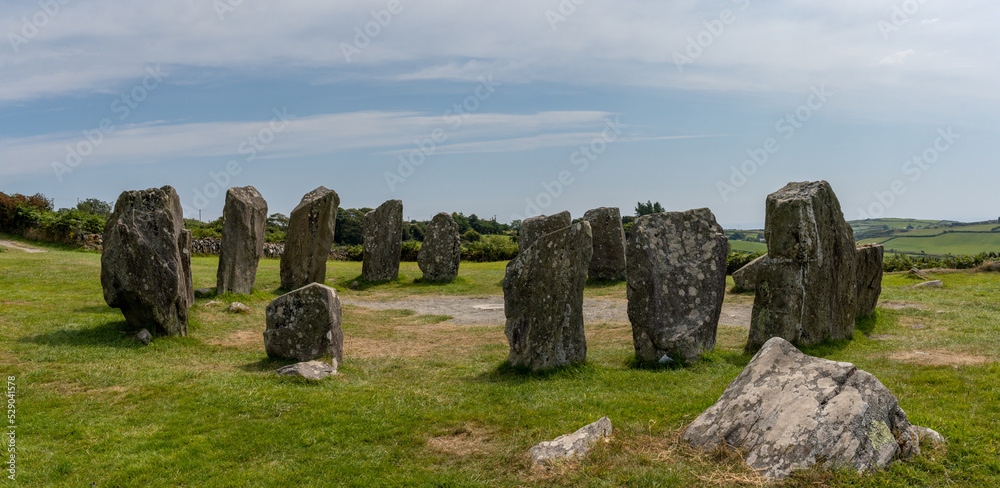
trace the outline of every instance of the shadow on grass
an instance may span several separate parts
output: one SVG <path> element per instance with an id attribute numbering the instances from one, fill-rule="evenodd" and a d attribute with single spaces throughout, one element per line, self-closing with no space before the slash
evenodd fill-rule
<path id="1" fill-rule="evenodd" d="M 598 279 L 588 279 L 586 285 L 587 288 L 599 289 L 606 288 L 611 288 L 616 287 L 626 282 L 626 280 L 618 280 Z"/>
<path id="2" fill-rule="evenodd" d="M 275 359 L 268 357 L 264 357 L 258 361 L 241 365 L 240 369 L 246 372 L 269 372 L 284 366 L 298 363 L 299 361 L 288 359 Z"/>
<path id="3" fill-rule="evenodd" d="M 74 312 L 85 313 L 93 313 L 97 314 L 110 313 L 120 313 L 120 311 L 116 309 L 110 307 L 106 305 L 95 305 L 97 306 L 79 307 L 73 310 Z"/>
<path id="4" fill-rule="evenodd" d="M 873 314 L 865 317 L 858 318 L 855 325 L 856 329 L 862 332 L 866 336 L 871 335 L 878 323 L 880 318 L 882 318 L 882 311 L 876 310 Z"/>
<path id="5" fill-rule="evenodd" d="M 512 384 L 521 384 L 534 381 L 541 381 L 559 379 L 569 379 L 592 375 L 595 370 L 593 366 L 587 363 L 537 371 L 533 371 L 529 368 L 512 366 L 507 360 L 491 370 L 471 379 L 475 382 Z"/>
<path id="6" fill-rule="evenodd" d="M 339 290 L 342 289 L 349 289 L 355 291 L 363 291 L 382 285 L 394 283 L 405 284 L 405 283 L 400 277 L 395 280 L 373 281 L 368 281 L 363 278 L 363 275 L 359 275 L 355 277 L 333 281 L 333 287 Z"/>
<path id="7" fill-rule="evenodd" d="M 89 347 L 102 347 L 135 348 L 144 346 L 133 338 L 133 333 L 128 330 L 127 322 L 122 320 L 105 323 L 89 329 L 82 329 L 60 330 L 50 333 L 24 337 L 19 342 L 28 342 L 40 345 L 70 346 Z"/>

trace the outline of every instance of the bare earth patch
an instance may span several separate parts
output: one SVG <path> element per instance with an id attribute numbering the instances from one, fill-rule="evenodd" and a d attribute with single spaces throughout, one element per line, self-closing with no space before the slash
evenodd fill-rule
<path id="1" fill-rule="evenodd" d="M 487 451 L 491 437 L 487 431 L 481 427 L 470 425 L 466 425 L 444 435 L 432 437 L 427 440 L 427 446 L 432 450 L 459 457 L 463 457 L 483 454 Z"/>
<path id="2" fill-rule="evenodd" d="M 5 240 L 0 240 L 0 246 L 6 247 L 18 250 L 29 253 L 43 253 L 47 251 L 41 249 L 23 246 L 23 245 L 11 241 Z"/>
<path id="3" fill-rule="evenodd" d="M 885 309 L 896 310 L 911 309 L 926 310 L 929 308 L 925 305 L 920 303 L 913 302 L 899 301 L 883 301 L 878 304 L 878 306 Z"/>
<path id="4" fill-rule="evenodd" d="M 237 347 L 242 348 L 250 346 L 263 348 L 263 335 L 262 331 L 250 330 L 238 330 L 225 337 L 218 337 L 205 340 L 207 344 L 229 347 Z"/>
<path id="5" fill-rule="evenodd" d="M 985 364 L 995 361 L 989 357 L 945 350 L 927 350 L 925 351 L 910 351 L 893 353 L 888 357 L 892 360 L 930 366 L 951 366 L 953 367 Z"/>

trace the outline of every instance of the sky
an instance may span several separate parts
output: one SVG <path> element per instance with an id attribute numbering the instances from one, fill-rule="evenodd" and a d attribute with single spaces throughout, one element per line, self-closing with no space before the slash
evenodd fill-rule
<path id="1" fill-rule="evenodd" d="M 406 219 L 428 219 L 443 210 L 505 221 L 568 210 L 577 218 L 590 208 L 614 205 L 630 216 L 637 202 L 658 201 L 670 212 L 708 206 L 726 228 L 762 227 L 766 196 L 792 181 L 829 180 L 848 219 L 894 217 L 980 221 L 1000 216 L 997 193 L 1000 92 L 999 5 L 996 1 L 762 0 L 506 0 L 502 2 L 443 0 L 308 1 L 218 0 L 45 0 L 0 2 L 0 143 L 0 192 L 47 195 L 59 209 L 90 197 L 113 202 L 122 191 L 171 185 L 180 193 L 186 217 L 213 220 L 222 214 L 226 187 L 253 185 L 264 195 L 271 213 L 289 213 L 303 195 L 321 185 L 337 191 L 345 208 L 375 207 L 387 199 L 402 199 Z"/>

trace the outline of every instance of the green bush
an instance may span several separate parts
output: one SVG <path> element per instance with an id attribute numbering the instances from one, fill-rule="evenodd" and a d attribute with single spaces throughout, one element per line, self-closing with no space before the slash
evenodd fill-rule
<path id="1" fill-rule="evenodd" d="M 471 229 L 463 234 L 463 239 L 466 241 L 471 243 L 478 242 L 482 239 L 482 235 L 474 230 Z"/>
<path id="2" fill-rule="evenodd" d="M 40 214 L 34 227 L 43 230 L 48 231 L 56 235 L 67 235 L 80 231 L 90 233 L 102 233 L 106 221 L 106 217 L 89 213 L 76 209 L 62 209 L 57 212 L 45 212 Z"/>
<path id="3" fill-rule="evenodd" d="M 766 253 L 762 252 L 748 253 L 732 251 L 727 254 L 727 275 L 730 275 L 755 259 L 756 259 Z"/>
<path id="4" fill-rule="evenodd" d="M 358 245 L 344 246 L 347 251 L 347 260 L 350 261 L 360 262 L 363 261 L 363 246 L 359 244 Z"/>
<path id="5" fill-rule="evenodd" d="M 959 269 L 973 269 L 979 267 L 985 262 L 1000 258 L 1000 253 L 993 252 L 989 253 L 983 253 L 973 256 L 966 255 L 924 256 L 915 257 L 910 255 L 899 253 L 884 257 L 883 268 L 885 272 L 906 271 L 914 268 L 921 269 L 936 268 Z"/>
<path id="6" fill-rule="evenodd" d="M 18 234 L 29 228 L 37 226 L 42 214 L 53 211 L 51 203 L 41 194 L 30 196 L 15 194 L 10 196 L 0 192 L 0 231 L 4 231 Z"/>
<path id="7" fill-rule="evenodd" d="M 412 262 L 416 262 L 418 258 L 419 252 L 421 248 L 421 243 L 416 241 L 406 241 L 402 243 L 401 261 Z"/>
<path id="8" fill-rule="evenodd" d="M 475 262 L 487 262 L 508 261 L 515 258 L 518 252 L 518 246 L 508 236 L 492 235 L 482 237 L 479 241 L 467 243 L 462 246 L 462 259 L 466 261 Z"/>

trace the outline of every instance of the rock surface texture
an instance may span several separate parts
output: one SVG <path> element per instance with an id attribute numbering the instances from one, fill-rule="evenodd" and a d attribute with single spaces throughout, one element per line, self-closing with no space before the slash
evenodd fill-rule
<path id="1" fill-rule="evenodd" d="M 503 284 L 506 321 L 505 334 L 510 345 L 509 361 L 512 366 L 540 370 L 581 363 L 586 359 L 586 342 L 583 319 L 583 293 L 592 252 L 592 236 L 589 223 L 581 222 L 542 236 L 508 264 Z"/>
<path id="2" fill-rule="evenodd" d="M 418 265 L 423 274 L 423 279 L 431 281 L 450 281 L 457 277 L 461 258 L 461 245 L 458 224 L 449 213 L 440 213 L 435 216 L 427 227 L 418 257 Z"/>
<path id="3" fill-rule="evenodd" d="M 385 202 L 376 209 L 369 212 L 364 216 L 363 239 L 363 259 L 362 270 L 363 278 L 367 281 L 390 281 L 398 278 L 402 246 L 402 232 L 403 206 L 401 200 L 390 200 Z"/>
<path id="4" fill-rule="evenodd" d="M 764 254 L 745 265 L 733 273 L 734 285 L 736 289 L 746 291 L 754 291 L 760 278 L 760 271 L 762 268 L 761 264 L 765 261 L 767 254 Z"/>
<path id="5" fill-rule="evenodd" d="M 727 388 L 717 403 L 701 414 L 686 430 L 683 437 L 695 447 L 708 450 L 723 444 L 741 450 L 747 464 L 769 478 L 784 479 L 794 471 L 819 464 L 827 468 L 850 468 L 860 471 L 885 467 L 893 460 L 919 454 L 918 434 L 892 394 L 878 379 L 848 363 L 836 362 L 804 355 L 784 339 L 774 338 L 766 342 L 743 371 Z"/>
<path id="6" fill-rule="evenodd" d="M 857 248 L 857 295 L 858 317 L 864 317 L 872 315 L 875 311 L 881 292 L 882 287 L 884 250 L 882 244 L 869 244 Z"/>
<path id="7" fill-rule="evenodd" d="M 568 227 L 572 224 L 571 214 L 567 211 L 565 211 L 549 216 L 543 215 L 526 219 L 522 223 L 518 241 L 519 253 L 531 246 L 537 239 L 543 235 Z"/>
<path id="8" fill-rule="evenodd" d="M 583 219 L 591 224 L 593 235 L 593 256 L 589 270 L 589 279 L 595 279 L 619 281 L 626 279 L 626 239 L 619 208 L 603 207 L 590 210 L 585 213 Z"/>
<path id="9" fill-rule="evenodd" d="M 657 213 L 638 218 L 633 225 L 628 246 L 628 315 L 632 325 L 634 345 L 637 359 L 642 362 L 696 361 L 700 354 L 714 349 L 717 329 L 726 287 L 727 238 L 710 210 L 704 208 L 679 212 Z"/>
<path id="10" fill-rule="evenodd" d="M 300 202 L 290 214 L 288 229 L 284 251 L 280 263 L 281 287 L 287 289 L 298 289 L 310 283 L 325 283 L 327 259 L 334 241 L 335 225 L 340 199 L 336 192 L 321 186 L 304 196 Z"/>
<path id="11" fill-rule="evenodd" d="M 336 290 L 324 285 L 313 283 L 276 298 L 266 308 L 266 329 L 264 333 L 265 348 L 269 357 L 310 361 L 328 354 L 332 357 L 332 366 L 337 370 L 342 361 L 343 341 L 343 333 L 341 327 L 341 306 Z"/>
<path id="12" fill-rule="evenodd" d="M 123 192 L 117 200 L 113 213 L 109 216 L 103 233 L 104 251 L 101 258 L 101 281 L 105 300 L 109 306 L 121 309 L 130 328 L 135 330 L 146 329 L 159 333 L 176 336 L 186 336 L 189 309 L 194 300 L 190 255 L 191 232 L 183 228 L 183 213 L 179 197 L 172 187 L 166 186 L 162 188 Z"/>
<path id="13" fill-rule="evenodd" d="M 612 434 L 613 430 L 611 421 L 607 417 L 603 417 L 597 421 L 582 428 L 571 434 L 563 435 L 551 441 L 542 442 L 532 447 L 529 451 L 533 465 L 542 465 L 547 464 L 554 460 L 575 458 L 585 456 L 593 445 L 609 438 Z"/>
<path id="14" fill-rule="evenodd" d="M 253 186 L 229 188 L 226 197 L 219 264 L 217 274 L 217 295 L 229 292 L 239 294 L 251 294 L 254 286 L 259 261 L 263 255 L 264 235 L 268 210 L 266 202 Z"/>
<path id="15" fill-rule="evenodd" d="M 760 265 L 750 331 L 746 349 L 753 352 L 773 337 L 781 337 L 797 345 L 813 345 L 829 340 L 852 339 L 857 309 L 856 245 L 851 227 L 845 220 L 838 199 L 827 181 L 791 183 L 766 198 L 765 237 L 768 243 L 768 254 Z"/>
<path id="16" fill-rule="evenodd" d="M 330 364 L 320 361 L 307 361 L 281 367 L 273 372 L 278 375 L 285 376 L 301 377 L 312 380 L 320 380 L 328 377 L 337 374 L 337 370 Z"/>

